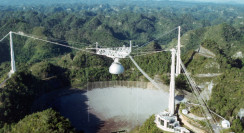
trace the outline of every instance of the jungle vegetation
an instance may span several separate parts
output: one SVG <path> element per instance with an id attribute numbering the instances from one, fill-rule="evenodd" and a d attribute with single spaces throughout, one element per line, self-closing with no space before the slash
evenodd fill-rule
<path id="1" fill-rule="evenodd" d="M 170 31 L 180 25 L 182 29 L 181 33 L 182 37 L 182 59 L 189 71 L 198 83 L 213 80 L 215 84 L 208 104 L 212 110 L 231 121 L 233 126 L 231 130 L 235 132 L 243 132 L 243 119 L 240 121 L 237 115 L 240 109 L 244 107 L 243 99 L 244 89 L 244 75 L 244 59 L 242 54 L 244 53 L 244 32 L 243 19 L 244 13 L 243 6 L 239 5 L 225 5 L 194 3 L 187 3 L 181 2 L 177 3 L 164 1 L 160 4 L 156 2 L 149 3 L 145 2 L 135 4 L 93 4 L 89 3 L 33 5 L 1 5 L 0 20 L 0 37 L 6 35 L 9 31 L 22 32 L 44 39 L 79 48 L 94 47 L 97 41 L 101 47 L 112 47 L 125 45 L 129 47 L 129 41 L 132 40 L 134 46 L 146 46 L 133 51 L 134 58 L 144 71 L 153 77 L 159 75 L 166 85 L 169 80 L 170 63 L 171 54 L 164 52 L 142 56 L 135 56 L 141 52 L 156 51 L 160 49 L 168 49 L 176 46 L 177 40 L 177 30 Z M 67 132 L 65 131 L 75 132 L 68 121 L 53 110 L 49 109 L 36 113 L 31 111 L 33 101 L 42 95 L 52 91 L 67 87 L 84 87 L 87 82 L 118 80 L 145 81 L 145 79 L 128 58 L 121 61 L 126 71 L 120 75 L 112 75 L 107 71 L 112 61 L 108 58 L 70 49 L 20 36 L 14 35 L 14 46 L 17 71 L 7 82 L 5 86 L 1 88 L 0 101 L 0 122 L 1 132 L 27 131 L 29 125 L 29 121 L 33 121 L 33 127 L 39 121 L 34 118 L 39 117 L 45 121 L 55 120 L 56 123 L 42 123 L 41 126 L 45 132 Z M 0 81 L 6 79 L 10 70 L 9 39 L 5 39 L 0 44 Z M 199 46 L 206 48 L 215 54 L 215 58 L 209 58 L 196 53 Z M 177 88 L 190 91 L 189 85 L 185 83 L 186 80 L 182 74 L 177 80 Z M 206 73 L 218 73 L 223 73 L 215 79 L 205 79 L 196 77 L 197 74 Z M 158 132 L 149 119 L 140 130 L 145 133 L 148 130 Z M 51 119 L 45 120 L 41 115 L 45 115 Z"/>

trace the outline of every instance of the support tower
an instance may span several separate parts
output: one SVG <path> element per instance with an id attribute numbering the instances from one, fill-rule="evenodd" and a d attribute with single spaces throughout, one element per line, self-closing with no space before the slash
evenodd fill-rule
<path id="1" fill-rule="evenodd" d="M 178 30 L 178 38 L 177 51 L 177 57 L 176 70 L 176 76 L 178 76 L 181 72 L 181 67 L 180 63 L 181 59 L 180 56 L 181 58 L 181 53 L 180 46 L 181 48 L 180 38 L 180 34 L 181 28 L 179 25 Z"/>
<path id="2" fill-rule="evenodd" d="M 9 32 L 10 38 L 10 47 L 11 61 L 11 69 L 9 73 L 9 77 L 16 72 L 15 60 L 14 55 L 13 42 L 12 35 L 12 31 Z"/>

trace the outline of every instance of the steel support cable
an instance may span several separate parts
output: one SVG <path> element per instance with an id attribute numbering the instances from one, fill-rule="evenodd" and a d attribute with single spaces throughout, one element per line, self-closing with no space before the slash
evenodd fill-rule
<path id="1" fill-rule="evenodd" d="M 5 35 L 0 41 L 1 43 L 9 34 L 9 33 Z"/>
<path id="2" fill-rule="evenodd" d="M 203 108 L 200 108 L 201 111 L 201 113 L 205 118 L 206 123 L 207 123 L 208 127 L 210 129 L 211 132 L 213 131 L 211 130 L 210 123 L 208 122 L 208 120 L 207 120 L 207 115 L 204 113 Z M 191 88 L 192 91 L 193 92 L 193 94 L 195 96 L 195 98 L 198 101 L 198 103 L 201 103 L 199 101 L 196 92 L 193 90 L 193 87 L 191 86 L 190 88 Z M 192 85 L 190 83 L 189 79 L 187 78 L 187 82 L 188 82 L 188 84 Z M 185 76 L 187 75 L 184 72 Z M 185 71 L 184 71 L 185 72 Z"/>
<path id="3" fill-rule="evenodd" d="M 9 77 L 6 79 L 1 83 L 0 84 L 0 89 L 7 81 L 8 79 L 9 81 L 10 77 Z"/>
<path id="4" fill-rule="evenodd" d="M 184 72 L 185 70 L 188 75 L 187 77 L 191 80 L 190 81 L 194 87 L 194 90 L 197 92 L 198 98 L 202 98 L 200 99 L 203 103 L 205 107 L 206 106 L 207 109 L 209 114 L 213 119 L 213 121 L 217 126 L 217 121 L 216 120 L 213 116 L 212 114 L 211 116 L 211 112 L 207 105 L 207 104 L 204 99 L 201 95 L 201 92 L 196 88 L 196 84 L 194 80 L 190 77 L 186 69 L 181 60 L 180 61 L 181 66 L 182 64 L 182 68 L 184 66 L 183 70 L 184 68 Z"/>
<path id="5" fill-rule="evenodd" d="M 175 28 L 165 33 L 161 36 L 150 41 L 135 49 L 135 50 L 140 48 L 156 40 L 157 40 L 162 37 L 168 34 L 177 29 L 179 28 L 177 27 L 175 27 Z"/>
<path id="6" fill-rule="evenodd" d="M 201 112 L 201 113 L 205 118 L 206 124 L 207 122 L 207 127 L 208 127 L 210 132 L 212 132 L 211 125 L 208 121 L 207 116 L 204 112 L 203 108 L 200 108 Z M 200 103 L 197 96 L 196 91 L 195 93 L 192 87 L 191 88 L 191 89 L 197 101 Z M 189 80 L 187 79 L 188 84 L 190 84 Z"/>
<path id="7" fill-rule="evenodd" d="M 171 50 L 163 49 L 155 49 L 151 50 L 143 50 L 142 52 L 142 49 L 140 53 L 139 50 L 136 50 L 139 52 L 137 52 L 134 54 L 141 53 L 153 52 L 162 51 L 169 51 Z"/>
<path id="8" fill-rule="evenodd" d="M 6 23 L 0 28 L 0 32 L 3 28 L 4 27 L 8 24 L 10 23 Z"/>
<path id="9" fill-rule="evenodd" d="M 88 52 L 87 50 L 85 50 L 78 48 L 70 46 L 65 45 L 60 43 L 50 41 L 42 39 L 28 35 L 22 33 L 22 34 L 14 32 L 13 33 L 15 34 L 31 38 L 33 39 L 42 41 L 58 45 L 74 49 L 82 51 L 93 54 L 96 54 L 92 52 Z M 141 69 L 140 68 L 132 58 L 133 57 L 129 56 L 130 57 L 132 61 L 142 73 L 143 75 L 149 79 L 149 81 L 151 81 L 155 87 L 160 88 L 155 81 L 154 81 Z M 9 32 L 7 35 L 3 37 L 0 41 L 4 40 L 9 34 Z M 193 83 L 191 77 L 190 79 L 189 77 L 190 80 L 188 81 L 192 82 L 191 84 L 194 84 L 194 80 Z M 159 52 L 164 52 L 162 51 L 158 51 L 156 52 L 152 52 L 151 54 Z M 174 29 L 170 31 L 171 33 Z M 195 90 L 199 91 L 196 89 L 195 89 Z M 206 104 L 204 101 L 203 102 Z"/>
<path id="10" fill-rule="evenodd" d="M 47 36 L 49 39 L 57 41 L 66 42 L 76 44 L 83 44 L 89 46 L 90 45 L 94 45 L 91 43 L 92 44 L 78 42 L 72 41 L 63 40 L 55 38 L 53 38 L 49 36 Z M 38 38 L 40 38 L 39 36 Z M 94 44 L 95 44 L 95 43 L 94 42 Z"/>
<path id="11" fill-rule="evenodd" d="M 0 28 L 0 32 L 2 32 L 3 28 L 8 24 L 10 23 L 6 23 Z"/>
<path id="12" fill-rule="evenodd" d="M 194 81 L 195 80 L 192 80 L 187 71 L 184 65 L 180 59 L 181 62 L 180 63 L 182 67 L 182 69 L 183 69 L 188 80 L 193 90 L 193 91 L 196 95 L 198 102 L 202 105 L 203 109 L 207 116 L 211 117 L 213 119 L 209 119 L 209 120 L 211 124 L 216 124 L 217 126 L 216 122 L 210 112 L 208 107 L 207 106 L 206 102 L 204 100 L 201 96 L 199 92 L 199 90 L 197 90 L 196 85 Z M 220 132 L 219 129 L 220 128 L 217 128 L 218 132 Z"/>
<path id="13" fill-rule="evenodd" d="M 3 81 L 0 85 L 1 88 L 10 78 L 11 77 L 9 77 Z M 9 33 L 5 35 L 0 41 L 1 43 L 9 34 Z"/>
<path id="14" fill-rule="evenodd" d="M 140 52 L 144 54 L 139 54 L 141 55 L 138 54 L 133 56 L 133 57 L 142 56 L 153 54 L 158 53 L 170 51 L 171 50 L 162 50 L 160 51 L 145 52 Z"/>
<path id="15" fill-rule="evenodd" d="M 151 78 L 147 75 L 148 74 L 144 72 L 135 61 L 130 55 L 129 57 L 134 64 L 143 75 L 157 88 L 160 89 L 162 88 Z"/>
<path id="16" fill-rule="evenodd" d="M 224 120 L 227 120 L 213 111 L 209 109 L 210 113 L 211 112 L 220 118 Z M 190 104 L 198 106 L 202 106 L 203 105 L 197 104 L 196 104 L 188 102 L 188 104 Z"/>
<path id="17" fill-rule="evenodd" d="M 187 78 L 188 83 L 190 84 L 192 88 L 195 95 L 197 96 L 197 98 L 198 102 L 200 97 L 199 96 L 199 91 L 198 93 L 196 86 L 195 88 L 196 84 L 195 86 L 194 82 L 189 75 L 185 67 L 185 66 L 182 65 L 182 67 L 184 71 Z M 200 102 L 199 102 L 200 104 L 202 103 Z M 202 98 L 202 100 L 203 100 L 203 99 Z"/>
<path id="18" fill-rule="evenodd" d="M 31 35 L 28 35 L 24 33 L 11 32 L 13 33 L 17 35 L 18 35 L 34 39 L 35 40 L 43 41 L 49 43 L 65 47 L 81 51 L 87 52 L 91 54 L 96 54 L 96 53 L 88 51 L 89 50 L 83 50 L 85 49 L 78 48 L 71 46 L 63 44 L 56 42 L 51 41 L 44 39 L 38 38 L 40 37 L 35 37 Z M 141 56 L 151 54 L 157 53 L 165 51 L 169 51 L 167 50 L 162 50 L 160 51 L 156 51 L 148 52 L 144 52 L 146 53 L 142 55 L 138 55 L 138 54 L 135 56 Z M 9 32 L 5 37 L 0 40 L 1 41 L 6 38 L 9 34 Z M 174 30 L 173 28 L 172 32 Z"/>
<path id="19" fill-rule="evenodd" d="M 30 35 L 24 34 L 23 33 L 11 32 L 17 35 L 23 36 L 26 37 L 31 38 L 35 40 L 43 41 L 49 43 L 61 46 L 73 49 L 86 52 L 91 54 L 95 54 L 97 53 L 90 52 L 86 50 L 79 48 L 75 48 L 77 47 L 70 46 L 55 42 L 50 41 L 43 39 L 39 39 L 41 38 L 34 37 Z"/>
<path id="20" fill-rule="evenodd" d="M 136 90 L 137 96 L 137 106 L 133 108 L 136 108 L 137 112 L 137 115 L 135 116 L 137 120 L 137 124 L 138 122 L 138 86 Z M 124 126 L 128 123 L 126 122 L 131 118 L 128 117 L 125 119 L 128 120 L 123 122 L 120 124 L 122 128 Z M 132 109 L 129 105 L 128 103 L 127 108 L 128 108 L 127 111 L 127 115 L 130 114 L 129 112 L 131 108 L 132 111 Z M 134 89 L 131 89 L 131 90 L 133 94 Z M 129 84 L 128 86 L 127 84 L 127 88 L 130 88 Z M 137 78 L 138 76 L 138 71 L 137 73 Z M 118 125 L 117 123 L 116 125 Z M 124 112 L 124 111 L 123 110 L 123 112 Z M 113 129 L 113 128 L 112 127 L 112 129 Z"/>
<path id="21" fill-rule="evenodd" d="M 203 105 L 202 106 L 207 108 L 207 110 L 209 114 L 213 120 L 214 124 L 218 125 L 217 124 L 218 122 L 217 121 L 212 114 L 211 110 L 208 108 L 207 104 L 202 96 L 200 91 L 196 88 L 196 84 L 193 79 L 189 76 L 189 75 L 188 73 L 189 78 L 191 81 L 194 87 L 196 92 L 197 92 L 198 98 L 202 98 L 200 99 L 203 103 Z M 187 71 L 185 67 L 184 66 L 185 71 Z M 181 62 L 183 65 L 182 61 Z"/>
<path id="22" fill-rule="evenodd" d="M 152 83 L 155 87 L 160 89 L 160 88 L 157 83 L 148 76 L 139 66 L 131 56 L 129 56 L 132 61 L 139 70 L 139 72 L 140 70 L 142 74 Z M 191 82 L 192 80 L 187 79 L 190 80 L 187 82 L 190 82 L 190 86 L 191 84 L 193 89 L 194 87 Z M 208 124 L 210 131 L 212 132 L 210 125 Z M 197 91 L 196 93 L 194 89 L 193 92 L 195 92 L 195 95 L 197 95 Z M 197 100 L 198 100 L 197 96 L 195 96 Z M 205 117 L 207 118 L 207 114 Z M 186 70 L 185 68 L 184 70 Z"/>

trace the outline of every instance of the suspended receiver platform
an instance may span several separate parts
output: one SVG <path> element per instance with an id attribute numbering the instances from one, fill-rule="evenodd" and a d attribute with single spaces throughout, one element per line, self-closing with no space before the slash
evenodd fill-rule
<path id="1" fill-rule="evenodd" d="M 96 42 L 96 48 L 87 48 L 90 49 L 94 49 L 96 50 L 96 54 L 106 56 L 113 59 L 114 61 L 111 66 L 110 65 L 109 72 L 112 74 L 122 74 L 124 72 L 124 68 L 120 62 L 119 61 L 120 59 L 125 58 L 130 55 L 130 54 L 132 50 L 132 44 L 130 40 L 130 47 L 124 47 L 126 46 L 121 47 L 107 48 L 98 48 L 98 44 Z"/>

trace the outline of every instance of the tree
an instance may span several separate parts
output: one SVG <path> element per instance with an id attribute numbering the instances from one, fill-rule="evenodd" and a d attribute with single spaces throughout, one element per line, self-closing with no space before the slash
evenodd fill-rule
<path id="1" fill-rule="evenodd" d="M 153 41 L 147 45 L 146 46 L 144 49 L 147 51 L 158 51 L 162 49 L 162 48 L 157 42 Z"/>
<path id="2" fill-rule="evenodd" d="M 157 127 L 155 123 L 154 124 L 155 116 L 156 115 L 152 115 L 151 117 L 147 119 L 145 123 L 139 128 L 139 133 L 163 133 L 163 131 L 162 131 L 158 128 Z"/>
<path id="3" fill-rule="evenodd" d="M 237 133 L 244 133 L 244 127 L 243 129 L 242 124 L 239 118 L 237 119 L 235 119 L 232 124 L 231 129 L 233 131 Z"/>
<path id="4" fill-rule="evenodd" d="M 34 85 L 34 84 L 38 84 L 39 81 L 27 71 L 22 71 L 14 74 L 11 79 L 10 78 L 7 82 L 6 86 L 4 87 L 0 96 L 0 104 L 1 102 L 0 109 L 0 121 L 2 121 L 2 125 L 4 123 L 9 123 L 16 122 L 27 114 L 30 113 L 30 108 L 35 95 L 38 91 L 38 90 Z"/>
<path id="5" fill-rule="evenodd" d="M 11 133 L 69 133 L 74 133 L 75 131 L 73 127 L 71 125 L 70 121 L 62 116 L 57 112 L 51 109 L 48 109 L 41 112 L 38 112 L 27 116 L 16 124 L 11 126 L 8 132 Z"/>
<path id="6" fill-rule="evenodd" d="M 191 90 L 189 84 L 187 82 L 186 77 L 182 74 L 181 74 L 177 76 L 175 82 L 176 80 L 176 88 L 179 89 L 187 90 L 187 91 L 191 92 Z"/>

